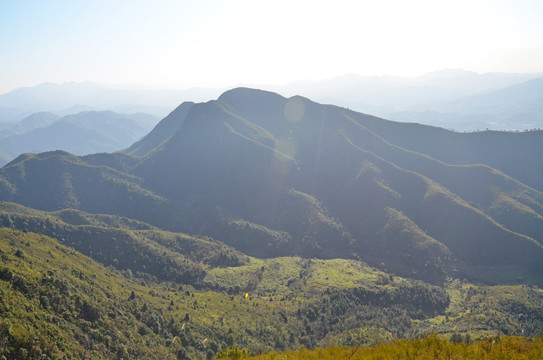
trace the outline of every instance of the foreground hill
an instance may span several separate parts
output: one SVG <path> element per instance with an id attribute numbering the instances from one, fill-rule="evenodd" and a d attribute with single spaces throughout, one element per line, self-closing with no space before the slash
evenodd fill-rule
<path id="1" fill-rule="evenodd" d="M 232 346 L 246 348 L 254 352 L 321 346 L 333 343 L 345 346 L 371 345 L 398 337 L 413 337 L 436 332 L 447 338 L 457 333 L 475 338 L 509 334 L 535 336 L 543 330 L 543 292 L 523 286 L 480 287 L 455 281 L 441 287 L 388 275 L 361 262 L 350 260 L 310 260 L 298 258 L 251 259 L 237 266 L 217 267 L 201 265 L 206 273 L 202 288 L 196 289 L 182 280 L 160 281 L 149 273 L 114 269 L 123 267 L 120 263 L 106 267 L 45 235 L 3 228 L 0 232 L 0 336 L 2 343 L 0 355 L 8 359 L 60 358 L 167 359 L 210 358 L 220 350 Z M 65 225 L 58 223 L 58 237 L 69 244 L 96 242 L 96 235 L 91 232 L 84 238 L 62 232 Z M 72 212 L 48 214 L 53 222 L 60 218 L 102 222 L 107 218 Z M 33 210 L 18 208 L 17 212 L 35 217 Z M 4 208 L 14 207 L 4 203 Z"/>
<path id="2" fill-rule="evenodd" d="M 286 98 L 270 92 L 241 88 L 226 92 L 215 101 L 197 104 L 185 103 L 166 118 L 146 137 L 122 154 L 106 154 L 78 157 L 62 152 L 22 155 L 0 170 L 0 199 L 54 212 L 69 207 L 89 212 L 120 215 L 146 222 L 166 230 L 210 236 L 247 254 L 265 258 L 296 255 L 304 257 L 361 259 L 393 274 L 439 283 L 448 278 L 463 278 L 486 284 L 543 284 L 543 194 L 540 190 L 543 164 L 535 159 L 542 144 L 540 132 L 520 134 L 458 134 L 427 126 L 395 123 L 333 106 L 317 104 L 301 97 Z"/>

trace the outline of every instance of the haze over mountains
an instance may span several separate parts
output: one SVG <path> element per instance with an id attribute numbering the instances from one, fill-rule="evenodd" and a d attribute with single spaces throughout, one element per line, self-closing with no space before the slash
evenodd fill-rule
<path id="1" fill-rule="evenodd" d="M 354 110 L 398 121 L 423 123 L 460 131 L 483 130 L 487 128 L 494 130 L 523 130 L 542 126 L 540 112 L 534 108 L 541 104 L 542 90 L 529 81 L 541 77 L 542 74 L 524 74 L 490 73 L 482 74 L 461 70 L 444 70 L 430 73 L 414 78 L 388 77 L 363 77 L 356 75 L 348 75 L 316 83 L 308 83 L 292 84 L 285 89 L 275 88 L 279 92 L 292 95 L 302 94 L 316 101 L 349 107 Z"/>
<path id="2" fill-rule="evenodd" d="M 542 90 L 533 79 L 541 78 L 543 74 L 477 73 L 461 70 L 442 70 L 411 78 L 386 76 L 366 77 L 355 75 L 347 75 L 318 82 L 301 81 L 283 86 L 260 85 L 254 86 L 280 93 L 285 96 L 302 95 L 319 102 L 344 106 L 357 111 L 399 121 L 423 123 L 459 131 L 490 130 L 523 130 L 543 127 L 539 109 L 542 97 Z M 54 112 L 62 115 L 92 110 L 109 110 L 122 113 L 145 112 L 162 118 L 183 100 L 204 101 L 217 96 L 226 89 L 195 88 L 182 90 L 166 90 L 98 84 L 86 83 L 44 84 L 29 88 L 20 88 L 0 96 L 0 122 L 15 122 L 32 113 L 43 111 Z"/>
<path id="3" fill-rule="evenodd" d="M 19 88 L 4 94 L 0 95 L 0 122 L 16 122 L 35 112 L 53 112 L 64 115 L 93 110 L 108 110 L 121 113 L 147 113 L 159 117 L 163 117 L 167 114 L 179 103 L 179 99 L 190 98 L 198 101 L 202 101 L 220 94 L 220 90 L 212 89 L 195 88 L 186 90 L 167 90 L 144 87 L 98 84 L 90 82 L 71 82 L 62 84 L 46 83 L 31 87 Z"/>
<path id="4" fill-rule="evenodd" d="M 0 165 L 3 165 L 22 153 L 29 152 L 35 153 L 61 149 L 77 155 L 83 155 L 100 152 L 113 152 L 127 147 L 148 133 L 158 120 L 153 116 L 141 113 L 121 115 L 110 111 L 87 111 L 62 117 L 53 113 L 43 112 L 33 114 L 14 124 L 0 124 Z"/>
<path id="5" fill-rule="evenodd" d="M 288 256 L 357 258 L 395 274 L 439 283 L 448 278 L 463 278 L 487 284 L 502 283 L 541 284 L 543 269 L 543 164 L 539 161 L 543 148 L 543 131 L 533 131 L 525 133 L 487 132 L 463 134 L 423 125 L 392 122 L 331 105 L 321 105 L 299 96 L 288 98 L 267 91 L 239 88 L 223 93 L 215 102 L 182 104 L 160 123 L 143 139 L 121 153 L 79 157 L 63 152 L 22 155 L 0 170 L 0 199 L 47 211 L 74 208 L 93 213 L 116 214 L 143 221 L 168 230 L 211 236 L 247 254 L 260 257 Z"/>

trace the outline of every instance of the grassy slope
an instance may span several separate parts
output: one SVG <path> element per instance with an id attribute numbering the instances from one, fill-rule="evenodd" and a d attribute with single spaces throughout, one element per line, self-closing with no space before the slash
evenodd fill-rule
<path id="1" fill-rule="evenodd" d="M 233 268 L 216 268 L 208 271 L 204 280 L 206 286 L 233 291 L 248 291 L 250 295 L 281 302 L 282 306 L 292 306 L 292 302 L 298 305 L 291 309 L 301 309 L 304 314 L 310 314 L 313 308 L 331 324 L 329 308 L 345 323 L 342 331 L 331 334 L 335 342 L 354 345 L 357 341 L 371 343 L 392 338 L 396 336 L 419 336 L 430 333 L 451 334 L 455 332 L 470 333 L 475 338 L 489 335 L 510 334 L 536 336 L 543 332 L 543 291 L 525 286 L 477 286 L 456 280 L 445 285 L 448 300 L 445 304 L 429 303 L 428 298 L 444 296 L 435 288 L 428 287 L 418 282 L 389 275 L 358 261 L 341 259 L 321 260 L 285 257 L 265 260 L 252 259 L 248 264 Z M 325 299 L 337 299 L 337 303 L 344 301 L 354 308 L 377 314 L 381 306 L 399 307 L 409 312 L 408 327 L 404 333 L 394 333 L 394 326 L 387 327 L 387 317 L 383 316 L 381 326 L 382 334 L 369 335 L 357 340 L 353 333 L 368 329 L 371 319 L 360 319 L 351 323 L 349 317 L 359 315 L 346 309 L 337 309 Z M 436 306 L 435 312 L 424 308 L 424 304 Z M 356 299 L 350 302 L 346 300 L 354 294 Z M 323 338 L 319 345 L 326 344 L 327 339 Z M 399 299 L 394 299 L 394 294 L 402 294 Z M 318 320 L 312 324 L 317 327 L 321 325 Z M 426 315 L 422 315 L 419 310 L 426 311 Z M 372 303 L 373 298 L 381 301 Z"/>
<path id="2" fill-rule="evenodd" d="M 322 349 L 320 348 L 314 350 L 302 349 L 280 353 L 275 352 L 253 356 L 247 351 L 235 349 L 230 349 L 219 354 L 217 359 L 248 359 L 252 358 L 264 360 L 276 360 L 319 359 L 386 360 L 403 359 L 407 360 L 426 359 L 462 359 L 466 360 L 499 359 L 539 359 L 543 357 L 543 337 L 534 340 L 530 339 L 510 337 L 502 338 L 492 338 L 472 343 L 457 343 L 431 336 L 421 339 L 416 339 L 405 341 L 397 341 L 369 348 L 352 347 L 352 348 L 333 346 Z"/>

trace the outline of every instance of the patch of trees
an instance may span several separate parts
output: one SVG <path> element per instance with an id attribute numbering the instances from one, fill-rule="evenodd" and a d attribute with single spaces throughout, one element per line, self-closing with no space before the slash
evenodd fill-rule
<path id="1" fill-rule="evenodd" d="M 422 283 L 417 283 L 413 285 L 401 285 L 395 288 L 382 287 L 376 290 L 371 290 L 364 288 L 357 288 L 345 290 L 338 290 L 328 289 L 322 298 L 302 304 L 297 310 L 296 315 L 306 326 L 301 328 L 302 336 L 305 341 L 304 346 L 312 347 L 316 345 L 330 333 L 339 334 L 349 330 L 361 328 L 380 328 L 385 330 L 396 337 L 408 337 L 411 331 L 412 319 L 423 319 L 443 313 L 449 304 L 450 300 L 447 292 L 440 288 Z"/>

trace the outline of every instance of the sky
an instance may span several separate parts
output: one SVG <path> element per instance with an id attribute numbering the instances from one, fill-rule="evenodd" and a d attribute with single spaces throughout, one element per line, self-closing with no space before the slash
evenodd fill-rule
<path id="1" fill-rule="evenodd" d="M 411 77 L 443 69 L 462 69 L 480 72 L 510 72 L 527 73 L 543 71 L 543 0 L 383 0 L 359 1 L 281 0 L 266 1 L 252 0 L 91 0 L 0 0 L 0 94 L 19 87 L 32 86 L 46 82 L 86 81 L 181 89 L 193 87 L 223 87 L 256 84 L 282 85 L 301 80 L 317 81 L 347 74 L 370 76 L 390 75 Z"/>

